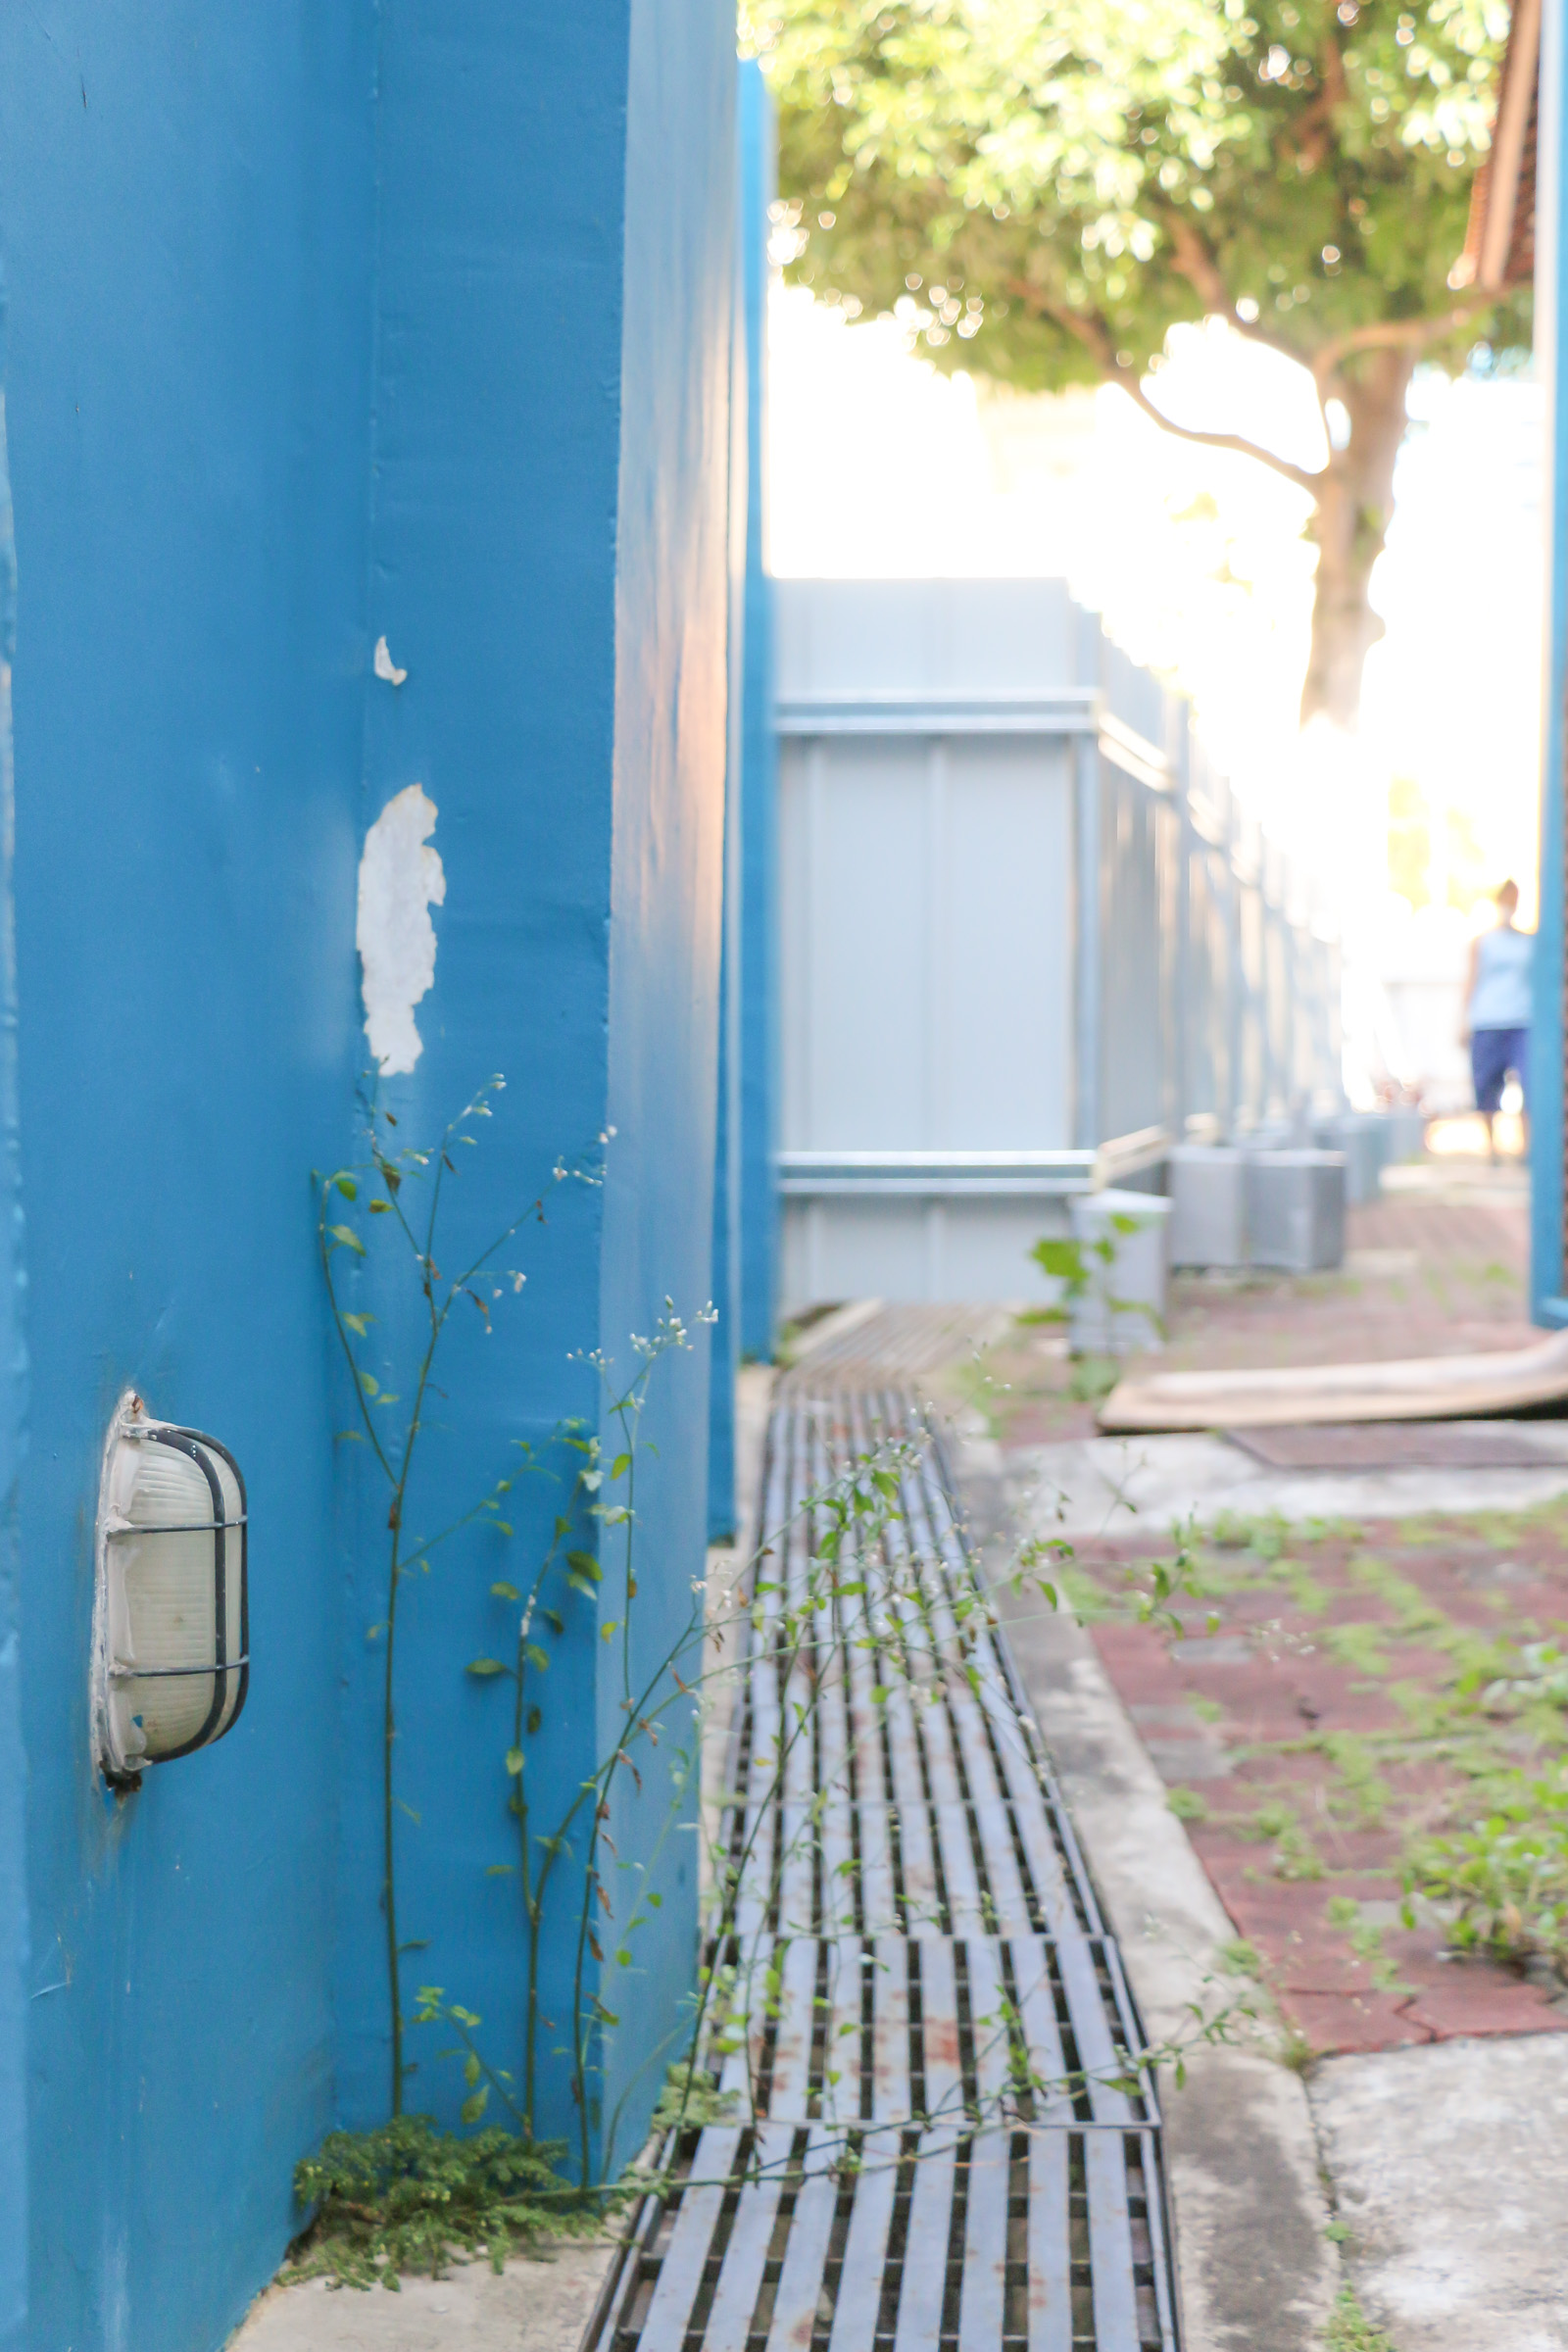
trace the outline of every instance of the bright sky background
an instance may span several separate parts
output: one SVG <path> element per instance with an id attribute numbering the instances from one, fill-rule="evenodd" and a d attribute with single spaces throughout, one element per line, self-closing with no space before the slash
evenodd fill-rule
<path id="1" fill-rule="evenodd" d="M 1309 620 L 1312 551 L 1299 537 L 1307 501 L 1291 485 L 1248 459 L 1200 450 L 1164 435 L 1112 387 L 1052 399 L 1019 398 L 922 365 L 896 320 L 853 325 L 798 289 L 775 288 L 769 340 L 771 568 L 784 576 L 1065 575 L 1128 650 L 1194 694 L 1212 751 L 1266 822 L 1387 929 L 1385 809 L 1390 777 L 1414 776 L 1430 801 L 1470 816 L 1494 882 L 1511 871 L 1525 888 L 1524 920 L 1534 921 L 1543 557 L 1540 520 L 1543 402 L 1534 382 L 1418 379 L 1411 404 L 1419 418 L 1398 464 L 1396 520 L 1372 589 L 1389 633 L 1367 663 L 1360 777 L 1315 775 L 1303 763 L 1295 721 Z M 1305 373 L 1217 328 L 1183 330 L 1156 385 L 1158 400 L 1179 420 L 1242 431 L 1311 466 L 1324 455 L 1315 403 Z"/>

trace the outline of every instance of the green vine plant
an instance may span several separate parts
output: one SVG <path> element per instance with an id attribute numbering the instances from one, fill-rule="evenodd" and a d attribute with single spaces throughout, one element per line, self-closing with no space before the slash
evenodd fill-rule
<path id="1" fill-rule="evenodd" d="M 444 1195 L 503 1081 L 482 1086 L 433 1148 L 403 1144 L 394 1115 L 368 1101 L 363 1160 L 318 1180 L 318 1241 L 331 1313 L 355 1389 L 359 1429 L 388 1494 L 381 1722 L 381 1874 L 390 2043 L 389 2123 L 373 2132 L 335 2133 L 296 2169 L 296 2194 L 313 2219 L 296 2248 L 295 2269 L 362 2286 L 483 2252 L 498 2267 L 515 2244 L 597 2227 L 619 2199 L 659 2189 L 658 2157 L 620 2174 L 614 2150 L 630 2084 L 601 2136 L 602 2172 L 594 2173 L 591 2117 L 601 2098 L 604 2036 L 621 2022 L 603 1996 L 606 1962 L 634 1970 L 636 1938 L 662 1907 L 659 1861 L 675 1832 L 699 1820 L 702 1757 L 739 1704 L 759 1654 L 770 1657 L 785 1701 L 770 1737 L 754 1743 L 745 1804 L 734 1790 L 707 1841 L 710 1897 L 692 1996 L 649 2061 L 668 2066 L 650 2143 L 671 2158 L 692 2126 L 740 2108 L 760 2120 L 754 2038 L 779 2002 L 790 1925 L 780 1908 L 792 1872 L 807 1871 L 849 1766 L 819 1776 L 810 1764 L 825 1686 L 851 1660 L 878 1712 L 932 1704 L 947 1685 L 982 1698 L 981 1634 L 997 1624 L 995 1603 L 961 1545 L 935 1571 L 929 1544 L 908 1532 L 924 1441 L 873 1432 L 820 1475 L 781 1525 L 768 1528 L 722 1594 L 694 1580 L 688 1609 L 648 1667 L 633 1637 L 639 1582 L 637 1477 L 647 1397 L 662 1358 L 693 1344 L 670 1300 L 650 1337 L 632 1339 L 634 1369 L 623 1382 L 602 1352 L 582 1357 L 601 1381 L 599 1428 L 564 1420 L 547 1447 L 522 1452 L 467 1508 L 430 1537 L 412 1531 L 409 1501 L 441 1349 L 461 1298 L 485 1319 L 525 1278 L 502 1259 L 524 1225 L 543 1220 L 543 1197 L 529 1202 L 454 1274 L 437 1263 Z M 543 1553 L 526 1579 L 492 1579 L 488 1595 L 512 1612 L 507 1642 L 468 1661 L 468 1676 L 509 1694 L 496 1770 L 512 1852 L 487 1868 L 516 1883 L 521 2081 L 489 2056 L 481 2016 L 434 1982 L 420 1985 L 407 2015 L 401 1974 L 419 1942 L 398 1940 L 397 1641 L 399 1592 L 460 1531 L 481 1525 L 512 1541 L 509 1494 L 527 1471 L 561 1476 L 564 1492 Z M 555 1819 L 540 1820 L 530 1760 L 549 1724 L 553 1646 L 584 1608 L 618 1654 L 617 1732 Z M 371 1318 L 347 1297 L 341 1270 L 368 1258 L 372 1233 L 398 1243 L 422 1311 L 407 1380 L 389 1392 L 366 1361 Z M 446 2032 L 466 2091 L 459 2135 L 406 2112 L 409 2029 Z M 1089 2077 L 1037 2080 L 1017 2015 L 1004 1997 L 978 2025 L 1004 2059 L 1010 2112 L 1082 2089 Z M 1215 2016 L 1195 2005 L 1191 2030 L 1152 2050 L 1117 2050 L 1105 2081 L 1129 2088 L 1165 2064 L 1181 2075 L 1191 2043 L 1228 2038 L 1248 2001 L 1235 1998 Z M 571 2013 L 562 2040 L 546 2050 L 538 1988 L 543 1936 L 557 1917 L 572 1936 Z M 643 1798 L 646 1772 L 662 1797 L 662 1816 L 639 1862 L 620 1860 L 611 1832 L 616 1805 Z M 1031 1541 L 1013 1557 L 1011 1583 L 1057 1606 L 1048 1576 L 1071 1551 L 1060 1540 Z M 577 2147 L 537 2136 L 547 2068 L 566 2065 Z M 1153 1615 L 1186 1581 L 1185 1558 L 1151 1601 Z M 853 1911 L 853 1860 L 841 1865 L 837 1898 Z M 768 1821 L 780 1830 L 766 1860 L 760 1839 Z M 849 2132 L 838 2160 L 861 2161 Z M 805 1806 L 783 1801 L 808 1784 Z"/>
<path id="2" fill-rule="evenodd" d="M 432 1148 L 405 1144 L 397 1137 L 398 1118 L 371 1095 L 363 1099 L 365 1154 L 357 1163 L 316 1178 L 318 1245 L 332 1318 L 352 1382 L 360 1427 L 339 1433 L 343 1441 L 367 1444 L 388 1495 L 384 1616 L 370 1635 L 382 1643 L 381 1758 L 381 1886 L 390 2029 L 390 2114 L 403 2115 L 408 2072 L 402 1982 L 403 1956 L 423 1943 L 400 1943 L 397 1890 L 397 1642 L 400 1595 L 410 1576 L 427 1572 L 433 1555 L 463 1530 L 483 1521 L 510 1536 L 504 1510 L 514 1477 L 501 1475 L 475 1501 L 432 1536 L 414 1536 L 407 1522 L 411 1484 L 419 1455 L 438 1356 L 459 1300 L 468 1299 L 490 1329 L 493 1307 L 508 1292 L 520 1293 L 526 1277 L 517 1267 L 498 1267 L 501 1254 L 525 1224 L 544 1221 L 543 1195 L 530 1201 L 456 1273 L 443 1273 L 434 1253 L 445 1189 L 459 1171 L 453 1152 L 478 1147 L 475 1126 L 493 1116 L 491 1098 L 505 1088 L 500 1074 L 482 1084 Z M 345 1302 L 339 1265 L 368 1260 L 368 1239 L 349 1219 L 363 1196 L 368 1218 L 385 1218 L 405 1252 L 420 1298 L 419 1342 L 405 1387 L 389 1388 L 364 1361 L 374 1315 Z M 569 1172 L 557 1162 L 558 1181 Z"/>
<path id="3" fill-rule="evenodd" d="M 672 2154 L 687 2130 L 713 2121 L 746 2122 L 754 2134 L 746 2178 L 794 2177 L 789 2157 L 765 2157 L 755 2050 L 767 2026 L 782 2016 L 785 1959 L 792 1933 L 786 1895 L 794 1864 L 804 1880 L 834 1795 L 849 1798 L 849 1754 L 831 1776 L 815 1776 L 810 1802 L 760 1871 L 759 1841 L 765 1822 L 787 1823 L 784 1797 L 797 1748 L 810 1752 L 827 1684 L 848 1658 L 864 1657 L 870 1698 L 878 1710 L 928 1707 L 953 1684 L 982 1701 L 981 1637 L 999 1629 L 997 1605 L 963 1546 L 936 1563 L 928 1546 L 906 1539 L 906 1503 L 920 1475 L 922 1446 L 897 1438 L 870 1446 L 835 1479 L 807 1494 L 796 1522 L 767 1534 L 738 1584 L 753 1650 L 706 1681 L 710 1708 L 717 1687 L 730 1696 L 760 1650 L 773 1659 L 777 1687 L 787 1694 L 771 1744 L 751 1759 L 750 1788 L 730 1788 L 725 1818 L 710 1844 L 710 1906 L 687 2056 L 672 2073 L 655 2121 Z M 1007 2086 L 963 2107 L 961 2093 L 906 2120 L 910 2128 L 977 2130 L 1003 2120 L 1025 2119 L 1097 2083 L 1130 2093 L 1147 2088 L 1153 2070 L 1168 2067 L 1180 2087 L 1191 2048 L 1229 2040 L 1257 2014 L 1254 1997 L 1227 1989 L 1216 2007 L 1205 1997 L 1188 2004 L 1190 2024 L 1155 2046 L 1115 2049 L 1110 2067 L 1043 2076 L 1032 2061 L 1021 2015 L 1005 1991 L 976 2023 L 979 2077 L 1004 2075 Z M 1048 1576 L 1071 1551 L 1060 1538 L 1032 1538 L 1013 1552 L 1004 1581 L 1054 1609 L 1059 1594 Z M 857 2123 L 835 2134 L 815 2126 L 816 2145 L 849 2171 L 863 2164 Z M 863 1865 L 848 1858 L 838 1865 L 842 1900 Z M 1171 1571 L 1165 1592 L 1183 1587 L 1186 1560 Z M 686 2191 L 704 2183 L 692 2173 L 681 2183 Z"/>
<path id="4" fill-rule="evenodd" d="M 1110 1231 L 1092 1238 L 1044 1236 L 1028 1254 L 1047 1276 L 1062 1285 L 1060 1303 L 1027 1311 L 1030 1323 L 1071 1322 L 1074 1310 L 1092 1300 L 1103 1307 L 1113 1331 L 1118 1317 L 1140 1317 L 1163 1336 L 1164 1326 L 1148 1301 L 1119 1297 L 1109 1289 L 1122 1241 L 1142 1230 L 1144 1221 L 1134 1214 L 1115 1210 L 1108 1218 Z"/>

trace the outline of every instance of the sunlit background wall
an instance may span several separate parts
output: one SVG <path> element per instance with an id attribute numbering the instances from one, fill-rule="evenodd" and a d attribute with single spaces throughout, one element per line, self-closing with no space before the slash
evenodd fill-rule
<path id="1" fill-rule="evenodd" d="M 770 545 L 772 568 L 783 576 L 1065 575 L 1128 650 L 1195 697 L 1206 735 L 1244 799 L 1319 877 L 1345 927 L 1350 968 L 1347 1015 L 1359 1061 L 1463 1092 L 1457 1035 L 1418 1045 L 1401 1037 L 1388 1006 L 1409 969 L 1459 980 L 1471 932 L 1490 917 L 1489 893 L 1508 874 L 1522 886 L 1521 922 L 1535 922 L 1544 555 L 1541 524 L 1543 399 L 1530 377 L 1416 377 L 1389 544 L 1373 578 L 1373 602 L 1388 630 L 1368 661 L 1359 743 L 1301 741 L 1296 711 L 1307 648 L 1313 561 L 1304 494 L 1246 457 L 1185 444 L 1158 430 L 1115 388 L 1023 397 L 923 363 L 912 325 L 896 318 L 855 323 L 799 289 L 776 284 L 771 306 Z M 1310 467 L 1325 454 L 1315 396 L 1304 370 L 1215 326 L 1180 330 L 1152 390 L 1172 417 L 1245 434 Z"/>

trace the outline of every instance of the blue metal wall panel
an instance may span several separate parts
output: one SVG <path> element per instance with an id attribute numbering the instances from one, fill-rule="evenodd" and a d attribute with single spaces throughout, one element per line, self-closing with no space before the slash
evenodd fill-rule
<path id="1" fill-rule="evenodd" d="M 15 813 L 10 680 L 15 651 L 15 552 L 3 413 L 0 408 L 0 2352 L 24 2352 L 28 2301 L 26 2080 L 29 1938 L 26 1865 L 26 1762 L 22 1727 L 18 1486 L 25 1438 L 24 1257 L 18 1165 L 14 902 L 11 866 Z M 0 345 L 0 384 L 4 383 L 4 350 Z"/>
<path id="2" fill-rule="evenodd" d="M 31 1437 L 18 1491 L 31 1946 L 25 2184 L 0 2180 L 0 2329 L 16 2327 L 22 2268 L 6 2238 L 31 2214 L 29 2352 L 198 2352 L 221 2340 L 292 2233 L 291 2166 L 330 2123 L 386 2114 L 388 2045 L 378 1863 L 378 1678 L 386 1503 L 333 1458 L 344 1411 L 315 1258 L 309 1173 L 348 1152 L 353 1084 L 367 1057 L 354 957 L 356 866 L 366 824 L 415 781 L 434 802 L 447 889 L 416 1073 L 385 1084 L 410 1137 L 439 1126 L 495 1070 L 510 1088 L 454 1203 L 454 1247 L 544 1191 L 515 1313 L 454 1335 L 416 1508 L 426 1524 L 484 1489 L 515 1439 L 602 1409 L 587 1352 L 603 1347 L 625 1379 L 667 1292 L 692 1324 L 710 1290 L 724 783 L 725 514 L 734 142 L 733 24 L 715 0 L 523 16 L 501 0 L 240 12 L 216 0 L 163 0 L 133 15 L 49 0 L 0 24 L 0 225 L 13 308 L 7 381 L 21 575 L 16 708 L 21 1164 L 32 1275 Z M 231 1443 L 251 1485 L 253 1686 L 246 1717 L 222 1745 L 106 1800 L 87 1740 L 92 1525 L 104 1425 L 123 1385 Z M 429 1945 L 408 1967 L 482 2012 L 489 2056 L 516 2068 L 523 1985 L 514 1892 L 484 1870 L 508 1854 L 506 1726 L 465 1664 L 501 1633 L 489 1583 L 536 1557 L 560 1492 L 539 1481 L 521 1494 L 516 1538 L 461 1541 L 404 1593 L 402 1930 Z M 665 1904 L 600 1990 L 625 2022 L 598 2052 L 592 2160 L 635 2145 L 682 2019 L 694 1949 L 696 1854 L 664 1837 Z M 639 1669 L 687 1617 L 706 1534 L 708 1362 L 701 1345 L 662 1369 L 646 1425 L 660 1451 L 640 1489 Z M 560 1647 L 546 1769 L 564 1797 L 621 1723 L 619 1671 L 584 1614 Z M 617 1802 L 622 1897 L 667 1829 L 678 1724 L 642 1802 Z M 23 2044 L 14 1997 L 24 1908 L 7 1904 L 0 1955 L 0 2142 Z M 0 1251 L 0 1515 L 15 1473 L 11 1261 Z M 4 1569 L 0 1556 L 0 1790 L 21 1788 Z M 418 2046 L 414 2104 L 453 2121 L 463 2083 Z M 571 1982 L 571 1902 L 554 1919 L 542 1986 L 551 2015 Z M 614 1130 L 603 1187 L 552 1186 L 549 1170 Z M 24 1845 L 0 1793 L 0 1902 Z M 382 632 L 409 675 L 397 688 L 368 676 Z M 573 2122 L 564 2081 L 544 2126 Z"/>
<path id="3" fill-rule="evenodd" d="M 772 593 L 766 566 L 766 362 L 769 209 L 776 187 L 774 117 L 760 66 L 748 60 L 740 70 L 742 202 L 749 399 L 748 522 L 745 623 L 742 959 L 741 1345 L 745 1356 L 765 1361 L 772 1355 L 778 1290 L 777 1109 L 779 1061 L 777 794 Z"/>
<path id="4" fill-rule="evenodd" d="M 199 2348 L 221 2340 L 292 2233 L 291 2165 L 332 2118 L 331 1973 L 338 1663 L 324 1308 L 310 1246 L 309 1169 L 343 1149 L 355 1028 L 353 933 L 363 674 L 371 174 L 369 13 L 172 0 L 134 11 L 57 3 L 0 21 L 0 222 L 10 298 L 7 397 L 17 539 L 16 871 L 22 1172 L 30 1247 L 30 1441 L 19 1482 L 31 1939 L 28 2146 L 33 2352 Z M 96 1776 L 87 1724 L 93 1525 L 105 1424 L 127 1383 L 161 1414 L 219 1432 L 244 1464 L 254 1521 L 251 1632 L 259 1663 L 246 1715 L 226 1742 L 112 1799 Z"/>
<path id="5" fill-rule="evenodd" d="M 629 1333 L 648 1330 L 667 1294 L 690 1324 L 710 1297 L 725 785 L 730 340 L 732 318 L 736 74 L 733 9 L 722 0 L 632 0 L 627 141 L 625 284 L 616 596 L 616 734 L 608 1106 L 616 1134 L 607 1182 L 600 1317 L 602 1344 L 627 1362 Z M 615 1814 L 620 1924 L 657 1849 L 665 1904 L 644 1928 L 629 1970 L 608 1945 L 601 1994 L 622 2022 L 605 2042 L 602 2143 L 607 2165 L 636 2153 L 667 2064 L 688 2029 L 696 1948 L 697 1856 L 694 1835 L 668 1835 L 667 1795 L 695 1727 L 667 1709 L 659 1773 L 645 1757 L 643 1790 L 620 1784 Z M 690 1615 L 705 1563 L 709 1354 L 702 1346 L 662 1373 L 646 1427 L 659 1451 L 645 1464 L 637 1493 L 643 1566 L 633 1671 L 648 1673 Z M 623 1723 L 619 1677 L 600 1681 L 600 1753 L 607 1752 Z M 689 1820 L 698 1790 L 694 1774 L 681 1800 Z"/>
<path id="6" fill-rule="evenodd" d="M 736 1535 L 736 1382 L 741 1356 L 741 980 L 743 890 L 744 705 L 750 441 L 745 257 L 747 238 L 744 123 L 737 104 L 735 206 L 729 360 L 730 369 L 726 710 L 723 905 L 714 1198 L 712 1300 L 718 1317 L 710 1341 L 709 1539 L 725 1544 Z"/>
<path id="7" fill-rule="evenodd" d="M 1549 424 L 1544 500 L 1548 554 L 1539 938 L 1534 962 L 1535 1010 L 1531 1035 L 1532 1292 L 1536 1321 L 1552 1326 L 1568 1322 L 1564 1273 L 1564 974 L 1565 835 L 1564 826 L 1565 699 L 1568 695 L 1568 238 L 1564 234 L 1564 126 L 1568 54 L 1561 0 L 1546 0 L 1543 21 L 1537 173 L 1535 364 L 1547 388 Z"/>
<path id="8" fill-rule="evenodd" d="M 597 1380 L 578 1352 L 597 1348 L 604 1192 L 550 1181 L 558 1154 L 573 1162 L 609 1124 L 607 1053 L 615 751 L 615 617 L 628 9 L 522 17 L 505 0 L 393 0 L 380 17 L 373 482 L 368 635 L 385 635 L 405 684 L 372 683 L 367 705 L 360 825 L 416 781 L 439 809 L 433 840 L 446 871 L 434 988 L 418 1014 L 424 1051 L 414 1073 L 382 1087 L 407 1135 L 427 1140 L 492 1072 L 508 1081 L 484 1149 L 468 1154 L 448 1213 L 448 1262 L 477 1246 L 542 1190 L 549 1223 L 518 1238 L 527 1288 L 486 1335 L 477 1315 L 455 1325 L 439 1379 L 451 1402 L 428 1435 L 413 1507 L 417 1527 L 446 1525 L 500 1474 L 514 1439 L 544 1446 L 563 1413 L 598 1422 Z M 526 1583 L 564 1490 L 545 1477 L 519 1489 L 515 1541 L 462 1539 L 403 1593 L 399 1935 L 422 1944 L 406 1962 L 405 1994 L 431 1981 L 483 2017 L 487 2053 L 515 2072 L 520 2048 L 521 1948 L 513 1882 L 483 1874 L 513 1857 L 501 1758 L 511 1738 L 502 1691 L 464 1675 L 467 1659 L 496 1650 L 508 1619 L 489 1582 Z M 388 2102 L 388 2007 L 379 1881 L 367 1864 L 381 1840 L 379 1697 L 367 1632 L 385 1617 L 385 1494 L 366 1485 L 348 1592 L 339 1994 L 340 2110 L 355 2125 L 380 2120 Z M 595 1632 L 579 1610 L 554 1666 L 544 1753 L 528 1767 L 541 1819 L 557 1819 L 594 1760 Z M 414 2103 L 452 2121 L 463 2087 L 415 2035 Z M 567 2016 L 572 1966 L 564 1914 L 541 1972 L 548 2015 Z M 388 1376 L 410 1336 L 378 1297 Z M 550 2121 L 566 2131 L 564 2096 Z"/>

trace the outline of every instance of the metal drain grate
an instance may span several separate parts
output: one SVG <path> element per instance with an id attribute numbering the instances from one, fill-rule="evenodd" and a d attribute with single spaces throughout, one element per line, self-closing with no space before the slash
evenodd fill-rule
<path id="1" fill-rule="evenodd" d="M 707 1955 L 728 1986 L 728 2026 L 713 2061 L 727 2120 L 684 2132 L 662 2152 L 667 2193 L 645 2200 L 590 2335 L 588 2352 L 1177 2352 L 1178 2337 L 1153 2083 L 1124 2053 L 1142 2048 L 1141 2027 L 1064 1807 L 1003 1647 L 980 1610 L 938 1448 L 908 1392 L 807 1395 L 798 1378 L 782 1396 L 769 1431 L 764 1525 L 787 1530 L 772 1593 L 760 1585 L 742 1705 L 732 1728 L 724 1845 L 736 1889 L 732 1935 Z M 847 1556 L 822 1602 L 818 1638 L 786 1652 L 775 1634 L 783 1612 L 808 1592 L 814 1534 L 802 1504 L 892 1439 L 908 1445 L 894 1514 L 876 1545 Z"/>

